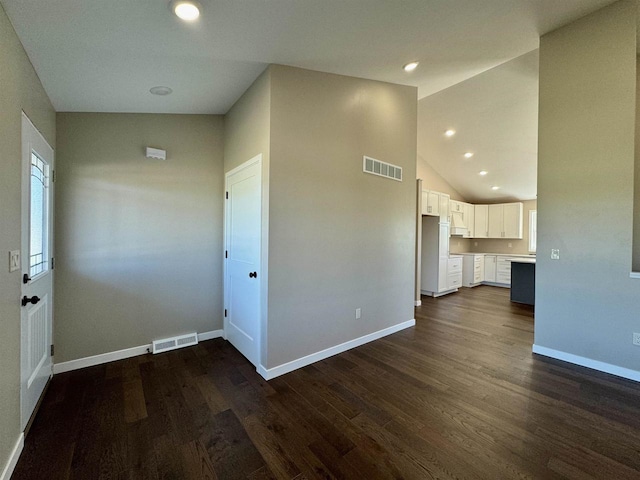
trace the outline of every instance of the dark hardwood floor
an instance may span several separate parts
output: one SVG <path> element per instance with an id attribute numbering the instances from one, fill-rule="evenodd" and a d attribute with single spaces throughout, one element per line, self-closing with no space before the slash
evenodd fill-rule
<path id="1" fill-rule="evenodd" d="M 13 479 L 310 479 L 321 478 L 376 479 L 498 479 L 523 478 L 623 479 L 640 478 L 640 384 L 532 355 L 533 315 L 531 308 L 509 303 L 509 290 L 491 287 L 477 287 L 438 299 L 423 298 L 423 306 L 416 309 L 417 326 L 268 382 L 264 381 L 237 351 L 220 339 L 161 355 L 148 355 L 55 376 L 28 437 Z"/>

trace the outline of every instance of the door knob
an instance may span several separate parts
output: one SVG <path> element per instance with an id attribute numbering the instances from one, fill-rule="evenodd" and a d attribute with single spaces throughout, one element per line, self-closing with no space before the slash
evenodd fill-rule
<path id="1" fill-rule="evenodd" d="M 250 278 L 257 278 L 257 272 L 250 272 L 249 275 Z"/>
<path id="2" fill-rule="evenodd" d="M 38 296 L 34 296 L 30 298 L 26 297 L 28 296 L 23 296 L 21 303 L 23 307 L 30 303 L 35 305 L 36 304 L 40 301 L 40 298 Z"/>

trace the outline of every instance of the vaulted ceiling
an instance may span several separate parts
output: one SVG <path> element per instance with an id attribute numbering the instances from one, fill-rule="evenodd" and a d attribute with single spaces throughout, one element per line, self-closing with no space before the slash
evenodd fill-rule
<path id="1" fill-rule="evenodd" d="M 418 161 L 425 161 L 468 201 L 479 203 L 486 201 L 535 199 L 537 192 L 538 91 L 538 51 L 536 50 L 494 68 L 423 99 L 419 101 L 418 126 Z M 444 134 L 449 128 L 456 133 L 450 137 Z M 468 153 L 473 155 L 468 158 L 464 156 Z"/>
<path id="2" fill-rule="evenodd" d="M 613 0 L 201 0 L 204 15 L 193 24 L 182 23 L 170 11 L 167 0 L 0 0 L 11 20 L 56 110 L 67 111 L 181 113 L 225 113 L 269 63 L 278 63 L 323 71 L 417 86 L 422 98 L 537 48 L 539 36 L 607 4 Z M 174 94 L 164 97 L 150 95 L 149 88 L 159 85 L 172 87 Z M 400 66 L 412 60 L 421 61 L 418 69 L 408 75 Z"/>

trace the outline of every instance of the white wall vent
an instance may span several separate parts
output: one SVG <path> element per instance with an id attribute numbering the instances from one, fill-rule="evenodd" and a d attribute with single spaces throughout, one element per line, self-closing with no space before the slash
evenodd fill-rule
<path id="1" fill-rule="evenodd" d="M 184 347 L 198 344 L 198 336 L 195 332 L 189 334 L 153 341 L 152 346 L 152 353 L 154 354 L 172 350 Z"/>
<path id="2" fill-rule="evenodd" d="M 402 181 L 402 167 L 397 166 L 384 162 L 375 159 L 370 157 L 364 156 L 363 159 L 363 172 L 380 176 L 398 181 Z"/>

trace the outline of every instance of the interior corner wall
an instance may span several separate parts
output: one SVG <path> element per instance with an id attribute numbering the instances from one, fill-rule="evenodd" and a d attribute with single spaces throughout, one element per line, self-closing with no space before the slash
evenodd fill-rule
<path id="1" fill-rule="evenodd" d="M 276 65 L 271 67 L 271 110 L 269 308 L 267 368 L 272 368 L 357 338 L 414 319 L 414 285 L 416 192 L 417 92 L 415 88 Z M 401 167 L 403 171 L 403 182 L 362 173 L 363 154 Z M 355 320 L 356 308 L 362 308 L 362 319 Z"/>
<path id="2" fill-rule="evenodd" d="M 263 162 L 268 162 L 270 147 L 270 98 L 271 94 L 270 87 L 271 83 L 270 68 L 269 66 L 236 102 L 224 117 L 224 172 L 228 172 L 259 154 L 263 154 Z"/>
<path id="3" fill-rule="evenodd" d="M 195 331 L 199 333 L 222 329 L 223 145 L 223 118 L 215 115 L 118 114 L 99 113 L 59 113 L 57 117 L 56 244 L 56 294 L 54 336 L 56 347 L 56 363 L 147 344 L 153 340 Z M 166 161 L 144 157 L 146 146 L 166 149 Z"/>
<path id="4" fill-rule="evenodd" d="M 263 229 L 261 266 L 265 268 L 260 273 L 262 280 L 262 288 L 268 285 L 269 241 L 268 235 L 269 221 L 269 200 L 270 192 L 269 177 L 270 173 L 271 83 L 271 67 L 268 67 L 236 102 L 224 117 L 224 170 L 225 174 L 258 155 L 262 154 L 262 223 L 267 227 Z M 262 292 L 260 311 L 260 345 L 260 366 L 266 365 L 267 349 L 263 347 L 267 344 L 268 302 L 268 288 Z"/>
<path id="5" fill-rule="evenodd" d="M 422 152 L 418 152 L 417 157 L 417 178 L 423 180 L 423 189 L 428 190 L 432 190 L 447 194 L 449 194 L 452 200 L 466 202 L 462 195 L 449 184 L 426 160 Z"/>
<path id="6" fill-rule="evenodd" d="M 540 49 L 540 94 L 538 192 L 538 247 L 536 282 L 535 346 L 640 372 L 640 349 L 632 344 L 632 332 L 639 332 L 640 280 L 630 278 L 632 238 L 636 67 L 636 0 L 622 0 L 542 37 Z M 550 249 L 560 249 L 560 260 L 550 260 Z"/>
<path id="7" fill-rule="evenodd" d="M 0 336 L 2 343 L 0 350 L 0 473 L 3 469 L 20 435 L 20 315 L 21 270 L 9 273 L 8 251 L 21 249 L 21 111 L 25 112 L 50 145 L 55 148 L 55 112 L 8 18 L 0 5 L 0 95 L 0 301 Z"/>

